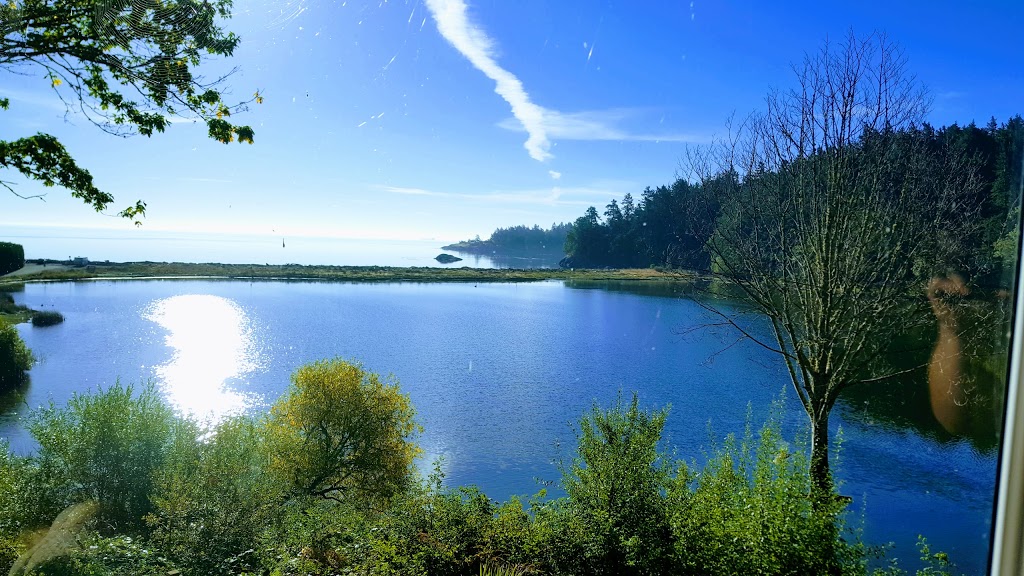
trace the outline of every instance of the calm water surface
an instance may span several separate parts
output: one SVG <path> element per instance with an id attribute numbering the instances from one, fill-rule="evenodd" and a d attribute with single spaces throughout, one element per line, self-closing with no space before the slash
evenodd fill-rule
<path id="1" fill-rule="evenodd" d="M 262 412 L 287 388 L 290 373 L 305 362 L 335 356 L 358 359 L 370 370 L 394 374 L 413 401 L 425 431 L 420 441 L 430 461 L 441 456 L 449 485 L 477 484 L 495 499 L 537 492 L 542 482 L 559 479 L 554 462 L 574 447 L 573 422 L 595 402 L 607 406 L 619 391 L 637 391 L 644 406 L 672 405 L 665 440 L 682 458 L 700 460 L 710 441 L 709 421 L 717 439 L 742 430 L 749 403 L 757 425 L 767 414 L 769 402 L 790 385 L 781 363 L 769 352 L 731 336 L 704 332 L 681 337 L 681 330 L 706 320 L 699 306 L 685 299 L 568 286 L 558 282 L 530 284 L 372 284 L 212 281 L 100 281 L 27 285 L 15 300 L 35 308 L 61 310 L 68 320 L 55 328 L 18 327 L 38 358 L 26 393 L 1 404 L 0 432 L 20 452 L 33 450 L 22 421 L 29 409 L 116 381 L 134 383 L 153 380 L 179 410 L 212 421 L 237 411 Z M 832 425 L 843 428 L 842 492 L 855 497 L 855 512 L 865 506 L 867 540 L 873 543 L 896 542 L 895 557 L 914 562 L 916 535 L 923 533 L 971 574 L 984 571 L 995 477 L 995 454 L 978 450 L 969 441 L 944 438 L 887 422 L 845 403 L 837 407 Z M 791 392 L 784 421 L 791 432 L 804 426 L 806 419 Z"/>

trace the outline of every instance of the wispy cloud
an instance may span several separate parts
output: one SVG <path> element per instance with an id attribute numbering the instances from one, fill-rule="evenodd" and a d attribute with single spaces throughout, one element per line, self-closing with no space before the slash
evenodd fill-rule
<path id="1" fill-rule="evenodd" d="M 633 132 L 621 127 L 621 125 L 642 115 L 645 111 L 641 109 L 631 108 L 618 108 L 605 110 L 566 113 L 544 109 L 543 121 L 544 131 L 551 140 L 653 141 L 670 142 L 703 142 L 708 139 L 706 135 L 679 133 L 655 133 Z M 514 131 L 522 131 L 521 126 L 513 119 L 506 119 L 498 123 L 499 127 Z"/>
<path id="2" fill-rule="evenodd" d="M 561 206 L 584 206 L 602 205 L 611 198 L 622 196 L 620 187 L 606 188 L 599 186 L 564 187 L 555 186 L 549 189 L 535 189 L 508 191 L 497 191 L 489 193 L 474 194 L 426 190 L 419 188 L 380 185 L 374 187 L 379 190 L 390 193 L 413 196 L 423 196 L 491 204 Z"/>
<path id="3" fill-rule="evenodd" d="M 559 171 L 549 170 L 548 172 L 552 179 L 556 180 L 560 179 L 562 175 Z"/>
<path id="4" fill-rule="evenodd" d="M 484 31 L 469 20 L 464 0 L 427 0 L 426 4 L 433 17 L 442 36 L 479 70 L 496 83 L 495 92 L 508 102 L 520 127 L 527 132 L 528 138 L 524 145 L 530 156 L 540 162 L 552 158 L 545 122 L 545 109 L 532 102 L 518 78 L 498 64 L 494 56 L 494 44 Z"/>
<path id="5" fill-rule="evenodd" d="M 234 181 L 229 179 L 202 177 L 178 177 L 174 180 L 181 182 L 218 183 L 233 183 Z M 148 176 L 143 179 L 150 180 L 158 180 L 162 181 L 167 179 L 164 177 Z"/>
<path id="6" fill-rule="evenodd" d="M 448 194 L 437 192 L 433 192 L 418 188 L 387 186 L 377 186 L 377 188 L 388 192 L 406 195 L 427 196 L 444 196 Z"/>
<path id="7" fill-rule="evenodd" d="M 179 177 L 178 179 L 179 181 L 190 182 L 219 183 L 232 183 L 235 181 L 228 179 L 215 178 L 203 177 Z"/>
<path id="8" fill-rule="evenodd" d="M 476 68 L 495 82 L 495 91 L 510 105 L 513 117 L 499 122 L 501 128 L 528 133 L 524 146 L 531 157 L 539 161 L 546 161 L 553 157 L 550 151 L 552 140 L 650 141 L 674 142 L 702 142 L 707 140 L 706 136 L 693 134 L 636 132 L 621 127 L 625 122 L 639 116 L 643 111 L 627 108 L 567 113 L 542 107 L 531 100 L 520 80 L 513 74 L 499 65 L 495 57 L 495 44 L 485 31 L 470 20 L 465 0 L 427 0 L 426 4 L 442 36 Z"/>
<path id="9" fill-rule="evenodd" d="M 37 91 L 14 90 L 7 88 L 0 87 L 0 98 L 8 98 L 15 103 L 31 105 L 35 107 L 63 113 L 68 112 L 74 113 L 74 109 L 69 109 L 52 91 L 41 89 Z"/>

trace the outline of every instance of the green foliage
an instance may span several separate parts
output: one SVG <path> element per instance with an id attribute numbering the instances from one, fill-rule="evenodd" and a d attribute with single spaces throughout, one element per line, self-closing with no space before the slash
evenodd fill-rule
<path id="1" fill-rule="evenodd" d="M 14 326 L 0 319 L 0 388 L 6 388 L 20 384 L 24 381 L 26 372 L 30 369 L 33 362 L 33 356 L 27 347 Z"/>
<path id="2" fill-rule="evenodd" d="M 601 219 L 596 209 L 590 208 L 571 227 L 565 247 L 568 267 L 647 267 L 653 265 L 723 273 L 725 261 L 737 259 L 735 252 L 720 244 L 710 251 L 708 245 L 719 229 L 752 233 L 749 204 L 719 205 L 717 189 L 741 179 L 737 172 L 724 172 L 710 181 L 693 184 L 679 178 L 672 185 L 645 189 L 636 208 L 627 210 L 633 201 L 629 194 L 620 202 L 612 200 Z M 1020 215 L 1019 194 L 1023 171 L 1020 159 L 1024 153 L 1024 120 L 1018 115 L 1001 124 L 991 121 L 987 127 L 952 125 L 935 129 L 927 124 L 903 129 L 897 134 L 904 140 L 896 154 L 905 155 L 922 141 L 930 155 L 971 159 L 979 185 L 970 187 L 957 198 L 957 211 L 970 207 L 978 212 L 968 227 L 947 226 L 936 234 L 932 243 L 946 243 L 946 250 L 930 250 L 937 258 L 929 263 L 922 259 L 916 263 L 919 272 L 927 274 L 935 271 L 934 265 L 955 269 L 978 285 L 1009 287 L 1018 247 L 1017 232 Z M 769 181 L 780 174 L 759 166 L 743 176 L 752 180 Z M 938 214 L 925 199 L 918 208 L 942 221 L 950 215 Z M 867 133 L 864 139 L 850 144 L 851 148 L 865 148 L 871 135 Z M 928 170 L 934 173 L 945 168 L 933 165 Z"/>
<path id="3" fill-rule="evenodd" d="M 194 433 L 189 422 L 177 419 L 153 386 L 147 386 L 135 393 L 131 386 L 123 386 L 119 383 L 93 394 L 75 394 L 64 407 L 51 406 L 33 413 L 28 428 L 39 445 L 36 462 L 37 517 L 42 518 L 53 517 L 57 511 L 77 502 L 95 500 L 100 504 L 99 520 L 116 530 L 131 530 L 143 527 L 143 518 L 154 509 L 151 499 L 156 472 L 162 467 L 177 435 Z"/>
<path id="4" fill-rule="evenodd" d="M 24 250 L 22 245 L 8 242 L 0 242 L 0 276 L 21 269 L 25 265 Z M 0 143 L 0 158 L 2 155 L 3 145 Z"/>
<path id="5" fill-rule="evenodd" d="M 761 429 L 756 439 L 749 424 L 742 437 L 728 436 L 723 445 L 715 447 L 703 469 L 692 477 L 678 475 L 670 492 L 668 505 L 677 561 L 684 572 L 711 574 L 832 574 L 840 564 L 855 570 L 862 568 L 857 561 L 858 549 L 849 548 L 839 537 L 842 528 L 836 519 L 843 505 L 834 499 L 828 509 L 816 509 L 809 496 L 811 489 L 806 451 L 783 441 L 778 420 L 772 417 Z"/>
<path id="6" fill-rule="evenodd" d="M 68 554 L 56 556 L 42 563 L 33 570 L 32 574 L 40 576 L 167 576 L 181 573 L 174 564 L 157 551 L 150 548 L 145 542 L 127 535 L 122 535 L 106 538 L 93 534 Z"/>
<path id="7" fill-rule="evenodd" d="M 706 224 L 715 220 L 718 212 L 718 205 L 698 206 L 698 189 L 685 180 L 678 179 L 670 186 L 647 187 L 643 192 L 639 204 L 635 204 L 631 194 L 626 194 L 621 203 L 614 199 L 607 205 L 603 223 L 594 208 L 589 208 L 583 217 L 577 219 L 569 231 L 566 244 L 567 265 L 577 267 L 597 267 L 640 268 L 665 266 L 695 270 L 707 270 L 710 264 L 710 256 L 705 246 L 712 228 Z"/>
<path id="8" fill-rule="evenodd" d="M 488 564 L 486 565 L 481 565 L 479 574 L 482 576 L 524 576 L 530 573 L 526 568 L 519 566 L 509 566 L 498 564 Z"/>
<path id="9" fill-rule="evenodd" d="M 61 313 L 56 311 L 41 311 L 35 313 L 32 317 L 31 322 L 34 327 L 47 327 L 62 323 L 65 319 Z"/>
<path id="10" fill-rule="evenodd" d="M 26 516 L 25 496 L 31 488 L 26 483 L 31 471 L 30 464 L 26 459 L 11 455 L 7 441 L 0 441 L 0 573 L 8 573 L 15 561 L 25 550 L 23 536 L 27 529 L 31 527 L 31 519 Z"/>
<path id="11" fill-rule="evenodd" d="M 569 499 L 569 510 L 580 518 L 590 541 L 585 543 L 584 557 L 580 560 L 589 563 L 598 573 L 621 574 L 663 572 L 669 556 L 669 527 L 664 498 L 672 472 L 670 464 L 657 448 L 668 410 L 649 412 L 641 410 L 635 393 L 628 406 L 623 405 L 621 395 L 610 409 L 602 410 L 595 406 L 581 421 L 578 439 L 578 455 L 563 478 L 563 483 Z"/>
<path id="12" fill-rule="evenodd" d="M 282 488 L 274 484 L 267 470 L 269 464 L 264 446 L 263 429 L 251 419 L 239 417 L 220 423 L 209 438 L 199 442 L 196 434 L 178 434 L 156 478 L 152 500 L 155 510 L 147 518 L 153 543 L 186 570 L 206 574 L 230 574 L 241 568 L 251 568 L 255 557 L 251 551 L 274 518 L 282 501 Z"/>
<path id="13" fill-rule="evenodd" d="M 381 499 L 400 492 L 410 477 L 413 460 L 421 451 L 411 440 L 420 428 L 414 421 L 414 411 L 407 395 L 400 393 L 397 381 L 381 379 L 377 374 L 365 371 L 360 365 L 336 359 L 315 362 L 299 368 L 292 376 L 292 386 L 287 394 L 272 407 L 268 428 L 272 469 L 287 481 L 296 495 L 342 500 L 350 496 L 357 496 L 368 501 Z"/>
<path id="14" fill-rule="evenodd" d="M 952 576 L 954 567 L 949 558 L 948 554 L 941 552 L 937 552 L 933 553 L 925 537 L 919 535 L 918 540 L 918 548 L 921 555 L 920 558 L 925 567 L 916 571 L 916 576 Z"/>
<path id="15" fill-rule="evenodd" d="M 565 243 L 566 235 L 572 225 L 568 224 L 552 224 L 551 229 L 544 229 L 537 225 L 531 227 L 520 225 L 507 228 L 496 228 L 488 240 L 480 240 L 478 235 L 475 239 L 462 241 L 442 248 L 463 252 L 486 254 L 509 252 L 542 251 L 560 251 Z"/>
<path id="16" fill-rule="evenodd" d="M 94 0 L 20 0 L 0 4 L 0 67 L 11 70 L 22 68 L 39 73 L 64 102 L 107 132 L 118 135 L 137 134 L 149 136 L 166 129 L 173 115 L 205 121 L 210 137 L 220 142 L 254 142 L 251 127 L 235 125 L 226 120 L 248 104 L 227 105 L 223 99 L 222 79 L 210 81 L 197 75 L 195 70 L 212 57 L 232 55 L 240 38 L 222 29 L 217 21 L 231 16 L 231 0 L 142 2 Z M 106 209 L 114 197 L 96 187 L 88 171 L 78 166 L 66 149 L 51 135 L 40 134 L 10 141 L 0 141 L 0 169 L 10 168 L 47 186 L 60 185 L 98 211 Z M 145 204 L 141 201 L 120 211 L 122 216 L 136 220 L 145 214 Z M 256 91 L 251 101 L 262 102 L 262 96 Z M 4 99 L 0 108 L 7 109 L 9 101 Z M 13 192 L 10 183 L 0 182 Z"/>
<path id="17" fill-rule="evenodd" d="M 307 573 L 334 573 L 346 567 L 351 573 L 461 575 L 499 566 L 534 572 L 549 565 L 548 539 L 543 520 L 525 510 L 517 498 L 503 504 L 494 503 L 475 487 L 442 488 L 440 474 L 435 474 L 430 480 L 418 483 L 402 494 L 392 499 L 384 509 L 373 512 L 335 504 L 326 512 L 321 509 L 294 516 L 283 540 L 288 540 L 294 563 L 303 564 Z"/>
<path id="18" fill-rule="evenodd" d="M 33 415 L 31 430 L 41 448 L 31 459 L 0 452 L 0 571 L 42 574 L 236 574 L 317 575 L 352 574 L 402 575 L 531 574 L 596 575 L 640 574 L 773 575 L 836 573 L 865 576 L 871 553 L 843 523 L 842 503 L 834 499 L 827 511 L 811 503 L 806 449 L 784 442 L 777 419 L 769 419 L 756 438 L 749 424 L 743 436 L 713 447 L 704 468 L 683 466 L 658 447 L 668 410 L 642 410 L 635 396 L 628 404 L 621 397 L 608 409 L 593 408 L 579 423 L 577 455 L 565 471 L 566 498 L 548 499 L 543 491 L 526 504 L 516 498 L 498 504 L 474 487 L 444 487 L 439 470 L 425 480 L 410 472 L 412 413 L 405 396 L 356 365 L 336 360 L 311 364 L 295 373 L 293 388 L 266 418 L 233 417 L 209 431 L 173 415 L 151 386 L 135 394 L 121 386 L 73 398 L 65 408 L 51 407 Z M 403 466 L 369 468 L 330 450 L 347 431 L 375 437 Z M 930 551 L 922 539 L 923 576 L 941 576 L 953 570 L 947 556 Z M 327 469 L 336 487 L 324 495 L 297 482 Z M 380 437 L 354 422 L 387 419 L 393 431 Z M 903 576 L 894 563 L 874 576 Z M 286 445 L 301 453 L 284 456 Z M 348 410 L 344 418 L 334 419 L 333 413 Z M 303 432 L 323 427 L 319 435 Z"/>

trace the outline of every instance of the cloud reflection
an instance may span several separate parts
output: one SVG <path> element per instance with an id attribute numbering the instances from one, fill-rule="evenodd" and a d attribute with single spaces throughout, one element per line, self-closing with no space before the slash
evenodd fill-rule
<path id="1" fill-rule="evenodd" d="M 257 353 L 248 319 L 241 307 L 229 299 L 210 295 L 181 295 L 158 300 L 152 304 L 142 316 L 168 330 L 165 342 L 174 351 L 171 360 L 155 369 L 157 378 L 169 402 L 177 409 L 205 423 L 213 424 L 230 415 L 244 411 L 252 402 L 252 398 L 231 388 L 228 381 L 238 379 L 257 368 Z"/>

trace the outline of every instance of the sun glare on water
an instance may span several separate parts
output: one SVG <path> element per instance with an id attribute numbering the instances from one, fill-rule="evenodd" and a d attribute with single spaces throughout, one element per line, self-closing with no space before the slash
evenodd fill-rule
<path id="1" fill-rule="evenodd" d="M 158 324 L 168 331 L 165 342 L 173 351 L 171 359 L 156 368 L 156 377 L 169 402 L 177 409 L 205 423 L 214 424 L 229 416 L 243 411 L 256 399 L 232 387 L 257 367 L 257 354 L 248 317 L 239 305 L 228 299 L 211 295 L 181 295 L 155 301 L 144 313 L 145 318 Z"/>

